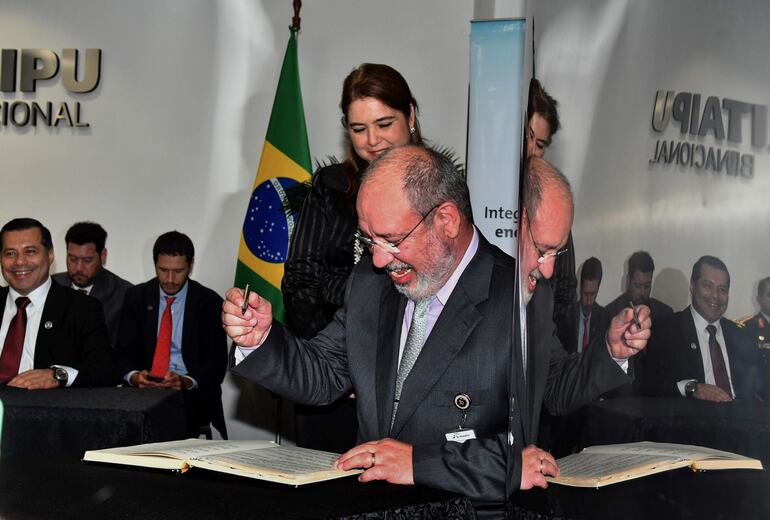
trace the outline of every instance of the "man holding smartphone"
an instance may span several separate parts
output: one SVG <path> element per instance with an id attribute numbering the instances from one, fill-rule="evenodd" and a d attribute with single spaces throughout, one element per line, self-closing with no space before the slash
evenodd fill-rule
<path id="1" fill-rule="evenodd" d="M 201 428 L 213 423 L 223 438 L 227 438 L 221 399 L 221 386 L 227 367 L 227 342 L 218 317 L 223 300 L 215 292 L 190 279 L 194 258 L 194 247 L 190 238 L 176 230 L 160 235 L 154 244 L 153 253 L 156 277 L 127 291 L 122 314 L 117 348 L 125 380 L 129 385 L 141 388 L 168 388 L 184 391 L 188 435 L 197 436 Z"/>

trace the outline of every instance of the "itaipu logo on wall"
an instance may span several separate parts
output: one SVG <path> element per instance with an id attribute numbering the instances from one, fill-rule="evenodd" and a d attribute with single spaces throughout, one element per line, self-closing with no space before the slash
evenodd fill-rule
<path id="1" fill-rule="evenodd" d="M 48 49 L 1 49 L 0 54 L 0 92 L 5 93 L 28 94 L 37 92 L 38 82 L 53 80 L 58 75 L 64 88 L 71 94 L 84 94 L 96 89 L 100 81 L 101 49 L 85 49 L 83 64 L 79 63 L 81 56 L 77 49 L 63 49 L 60 54 Z M 89 123 L 83 120 L 81 103 L 77 101 L 28 100 L 24 99 L 8 100 L 0 101 L 0 126 L 5 127 L 89 127 Z M 78 68 L 82 69 L 82 77 L 78 78 Z"/>
<path id="2" fill-rule="evenodd" d="M 750 180 L 754 177 L 755 153 L 767 153 L 767 106 L 713 96 L 704 96 L 698 93 L 667 91 L 659 90 L 656 94 L 652 117 L 652 131 L 662 134 L 670 127 L 679 131 L 679 139 L 657 139 L 653 155 L 649 161 L 650 165 L 675 165 L 685 169 L 692 169 L 698 174 L 709 173 Z M 753 153 L 744 153 L 738 149 L 750 145 Z"/>

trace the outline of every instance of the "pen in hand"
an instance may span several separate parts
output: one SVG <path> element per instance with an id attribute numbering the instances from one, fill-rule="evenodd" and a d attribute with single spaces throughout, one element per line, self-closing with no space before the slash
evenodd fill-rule
<path id="1" fill-rule="evenodd" d="M 243 316 L 248 308 L 248 304 L 250 293 L 250 288 L 249 284 L 246 284 L 244 291 L 244 299 L 241 308 L 241 312 Z"/>
<path id="2" fill-rule="evenodd" d="M 633 312 L 633 320 L 637 327 L 641 330 L 641 323 L 638 316 L 638 307 L 634 306 L 633 302 L 629 302 L 629 304 Z"/>

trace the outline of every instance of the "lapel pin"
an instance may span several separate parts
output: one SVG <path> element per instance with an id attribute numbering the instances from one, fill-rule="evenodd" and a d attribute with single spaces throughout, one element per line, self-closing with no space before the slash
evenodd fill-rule
<path id="1" fill-rule="evenodd" d="M 697 348 L 698 348 L 696 343 L 694 342 L 693 342 L 690 344 L 690 348 L 693 350 L 697 350 Z"/>
<path id="2" fill-rule="evenodd" d="M 52 322 L 51 321 L 47 321 L 44 323 L 44 327 L 46 330 L 50 330 L 53 326 Z"/>
<path id="3" fill-rule="evenodd" d="M 147 306 L 147 310 L 150 311 L 154 310 L 154 306 L 151 304 Z"/>
<path id="4" fill-rule="evenodd" d="M 464 411 L 468 409 L 471 401 L 469 396 L 464 393 L 459 393 L 454 398 L 454 405 L 459 409 Z"/>

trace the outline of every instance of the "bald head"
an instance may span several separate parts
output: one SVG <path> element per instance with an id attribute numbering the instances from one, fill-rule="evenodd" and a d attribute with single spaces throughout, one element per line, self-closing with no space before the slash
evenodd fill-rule
<path id="1" fill-rule="evenodd" d="M 527 170 L 523 182 L 523 205 L 530 218 L 534 218 L 543 201 L 544 197 L 553 198 L 572 214 L 574 212 L 572 191 L 568 180 L 558 169 L 542 158 L 531 158 L 527 164 Z"/>
<path id="2" fill-rule="evenodd" d="M 406 195 L 414 212 L 422 216 L 436 206 L 445 202 L 453 202 L 469 225 L 473 220 L 470 199 L 467 185 L 463 176 L 449 159 L 434 150 L 422 147 L 408 145 L 389 149 L 373 161 L 361 177 L 361 189 L 365 188 L 367 184 L 372 183 L 381 187 L 380 183 L 397 184 Z"/>

